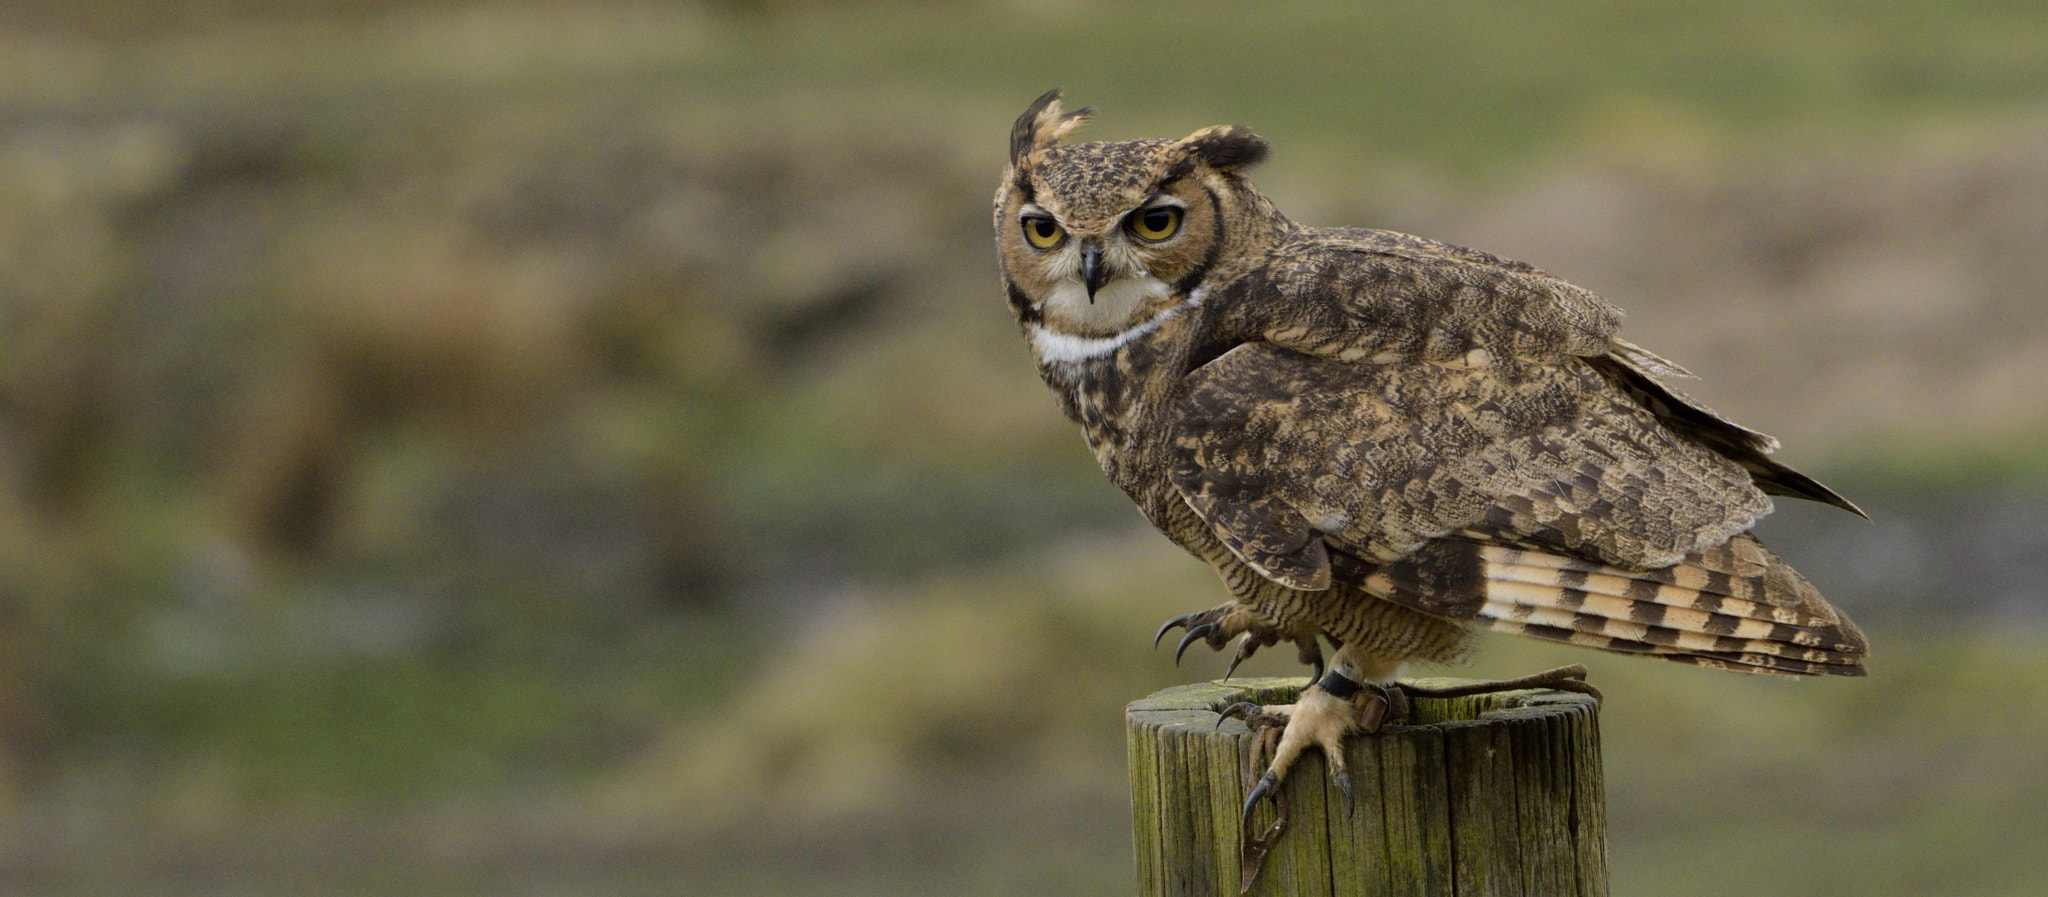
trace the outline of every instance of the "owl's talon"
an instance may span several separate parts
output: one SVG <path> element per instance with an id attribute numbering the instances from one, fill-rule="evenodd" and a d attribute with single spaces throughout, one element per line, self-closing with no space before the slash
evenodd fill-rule
<path id="1" fill-rule="evenodd" d="M 1344 794 L 1347 811 L 1356 807 L 1355 787 L 1345 763 L 1345 742 L 1356 733 L 1378 731 L 1394 711 L 1405 711 L 1405 699 L 1387 697 L 1390 686 L 1358 682 L 1333 674 L 1327 683 L 1319 681 L 1303 691 L 1294 704 L 1266 707 L 1240 702 L 1223 709 L 1221 717 L 1242 717 L 1255 734 L 1249 759 L 1254 770 L 1265 769 L 1245 804 L 1246 832 L 1250 832 L 1250 816 L 1260 798 L 1275 792 L 1304 750 L 1321 749 L 1336 788 Z"/>
<path id="2" fill-rule="evenodd" d="M 1327 688 L 1317 687 L 1323 678 L 1319 663 L 1316 677 L 1305 686 L 1294 704 L 1265 706 L 1248 701 L 1235 702 L 1219 712 L 1218 729 L 1224 719 L 1242 717 L 1252 731 L 1247 760 L 1252 771 L 1263 770 L 1243 804 L 1241 821 L 1240 894 L 1251 889 L 1265 860 L 1288 824 L 1287 798 L 1281 786 L 1289 769 L 1306 747 L 1315 746 L 1324 752 L 1334 783 L 1344 795 L 1346 813 L 1356 810 L 1354 786 L 1344 763 L 1344 741 L 1356 731 L 1376 728 L 1390 702 L 1371 691 L 1360 696 L 1361 687 L 1346 677 L 1335 677 L 1329 686 L 1348 696 L 1340 699 Z M 1260 801 L 1269 798 L 1276 812 L 1271 825 L 1260 835 L 1253 826 Z"/>
<path id="3" fill-rule="evenodd" d="M 1163 623 L 1156 633 L 1153 648 L 1157 649 L 1165 634 L 1173 630 L 1187 625 L 1189 621 L 1201 615 L 1200 613 L 1186 613 L 1170 618 Z"/>
<path id="4" fill-rule="evenodd" d="M 1297 635 L 1293 640 L 1297 648 L 1297 662 L 1313 667 L 1314 675 L 1309 682 L 1320 681 L 1325 669 L 1322 647 L 1317 634 L 1312 632 L 1305 635 Z"/>
<path id="5" fill-rule="evenodd" d="M 1218 718 L 1212 730 L 1219 729 L 1224 721 L 1235 718 L 1244 719 L 1249 726 L 1252 715 L 1262 711 L 1261 706 L 1247 700 L 1230 705 L 1219 712 Z"/>
<path id="6" fill-rule="evenodd" d="M 1222 677 L 1223 680 L 1228 680 L 1243 661 L 1257 652 L 1259 645 L 1252 636 L 1248 635 L 1240 641 L 1239 646 Z"/>
<path id="7" fill-rule="evenodd" d="M 1242 638 L 1222 678 L 1229 679 L 1242 663 L 1263 648 L 1288 640 L 1296 644 L 1298 660 L 1304 664 L 1314 664 L 1319 679 L 1323 668 L 1319 633 L 1313 625 L 1302 624 L 1283 627 L 1270 622 L 1255 610 L 1239 602 L 1233 602 L 1204 611 L 1177 615 L 1161 624 L 1154 636 L 1154 649 L 1162 643 L 1166 634 L 1176 629 L 1185 629 L 1186 633 L 1176 647 L 1176 665 L 1195 640 L 1204 640 L 1211 649 L 1220 652 L 1234 639 Z"/>
<path id="8" fill-rule="evenodd" d="M 1176 651 L 1175 664 L 1178 666 L 1188 647 L 1196 641 L 1209 635 L 1217 630 L 1216 624 L 1212 622 L 1206 622 L 1189 629 L 1179 643 Z"/>
<path id="9" fill-rule="evenodd" d="M 1243 807 L 1242 829 L 1246 832 L 1253 831 L 1253 819 L 1258 804 L 1261 799 L 1274 791 L 1280 780 L 1273 771 L 1267 770 L 1262 776 L 1249 794 Z"/>

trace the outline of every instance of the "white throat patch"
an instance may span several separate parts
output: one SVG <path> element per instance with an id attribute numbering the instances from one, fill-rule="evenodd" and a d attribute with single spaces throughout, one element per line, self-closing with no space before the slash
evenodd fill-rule
<path id="1" fill-rule="evenodd" d="M 1171 286 L 1147 274 L 1115 280 L 1106 285 L 1091 298 L 1078 278 L 1062 280 L 1051 289 L 1041 304 L 1041 310 L 1089 329 L 1107 328 L 1127 320 L 1142 304 L 1171 295 Z"/>
<path id="2" fill-rule="evenodd" d="M 1111 354 L 1132 341 L 1148 335 L 1184 310 L 1198 306 L 1205 296 L 1206 288 L 1197 288 L 1184 302 L 1166 309 L 1149 319 L 1114 335 L 1105 337 L 1082 337 L 1047 330 L 1042 324 L 1031 324 L 1029 332 L 1037 355 L 1045 361 L 1059 363 L 1074 363 Z M 1138 282 L 1158 283 L 1162 288 L 1171 288 L 1156 280 L 1145 278 Z M 1106 289 L 1097 293 L 1099 299 L 1110 290 Z M 1111 286 L 1123 286 L 1128 281 Z"/>

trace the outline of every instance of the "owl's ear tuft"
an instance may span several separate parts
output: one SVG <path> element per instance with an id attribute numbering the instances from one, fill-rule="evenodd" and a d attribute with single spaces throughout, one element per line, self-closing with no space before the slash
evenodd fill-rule
<path id="1" fill-rule="evenodd" d="M 1091 117 L 1093 110 L 1086 107 L 1063 115 L 1060 102 L 1061 90 L 1054 88 L 1035 100 L 1015 122 L 1010 143 L 1010 161 L 1013 166 L 1019 165 L 1026 156 L 1034 151 L 1058 146 L 1068 135 Z"/>
<path id="2" fill-rule="evenodd" d="M 1230 170 L 1255 165 L 1264 160 L 1270 149 L 1269 143 L 1248 129 L 1238 126 L 1213 126 L 1196 132 L 1179 142 L 1179 147 L 1190 157 L 1218 170 Z"/>

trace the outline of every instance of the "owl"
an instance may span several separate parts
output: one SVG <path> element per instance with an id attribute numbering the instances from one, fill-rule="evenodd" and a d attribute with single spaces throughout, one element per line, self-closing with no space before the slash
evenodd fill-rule
<path id="1" fill-rule="evenodd" d="M 1266 141 L 1240 126 L 1207 127 L 1187 137 L 1062 145 L 1090 110 L 1063 114 L 1057 90 L 1040 97 L 1015 122 L 993 222 L 1008 304 L 1061 410 L 1080 426 L 1104 472 L 1166 537 L 1215 568 L 1231 597 L 1219 607 L 1170 619 L 1159 633 L 1186 628 L 1176 656 L 1197 640 L 1219 651 L 1238 640 L 1235 663 L 1262 647 L 1287 642 L 1317 671 L 1294 704 L 1235 708 L 1268 732 L 1268 767 L 1246 800 L 1247 816 L 1305 750 L 1319 747 L 1348 795 L 1342 739 L 1374 729 L 1404 702 L 1395 678 L 1406 662 L 1456 660 L 1473 631 L 1494 631 L 1725 670 L 1796 676 L 1863 675 L 1867 642 L 1855 625 L 1749 531 L 1781 495 L 1862 512 L 1838 493 L 1770 458 L 1777 441 L 1713 412 L 1663 382 L 1685 371 L 1619 336 L 1620 312 L 1591 293 L 1524 263 L 1404 234 L 1369 229 L 1304 227 L 1287 219 L 1244 175 L 1269 152 Z M 1549 686 L 1596 693 L 1576 665 L 1492 687 Z M 1325 671 L 1319 638 L 1336 647 Z"/>

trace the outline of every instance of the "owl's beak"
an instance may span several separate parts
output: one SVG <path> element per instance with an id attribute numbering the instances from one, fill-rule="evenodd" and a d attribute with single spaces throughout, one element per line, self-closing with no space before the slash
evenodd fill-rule
<path id="1" fill-rule="evenodd" d="M 1093 304 L 1096 292 L 1107 282 L 1108 273 L 1101 263 L 1101 247 L 1093 242 L 1085 242 L 1082 246 L 1082 266 L 1081 273 L 1091 304 Z"/>

